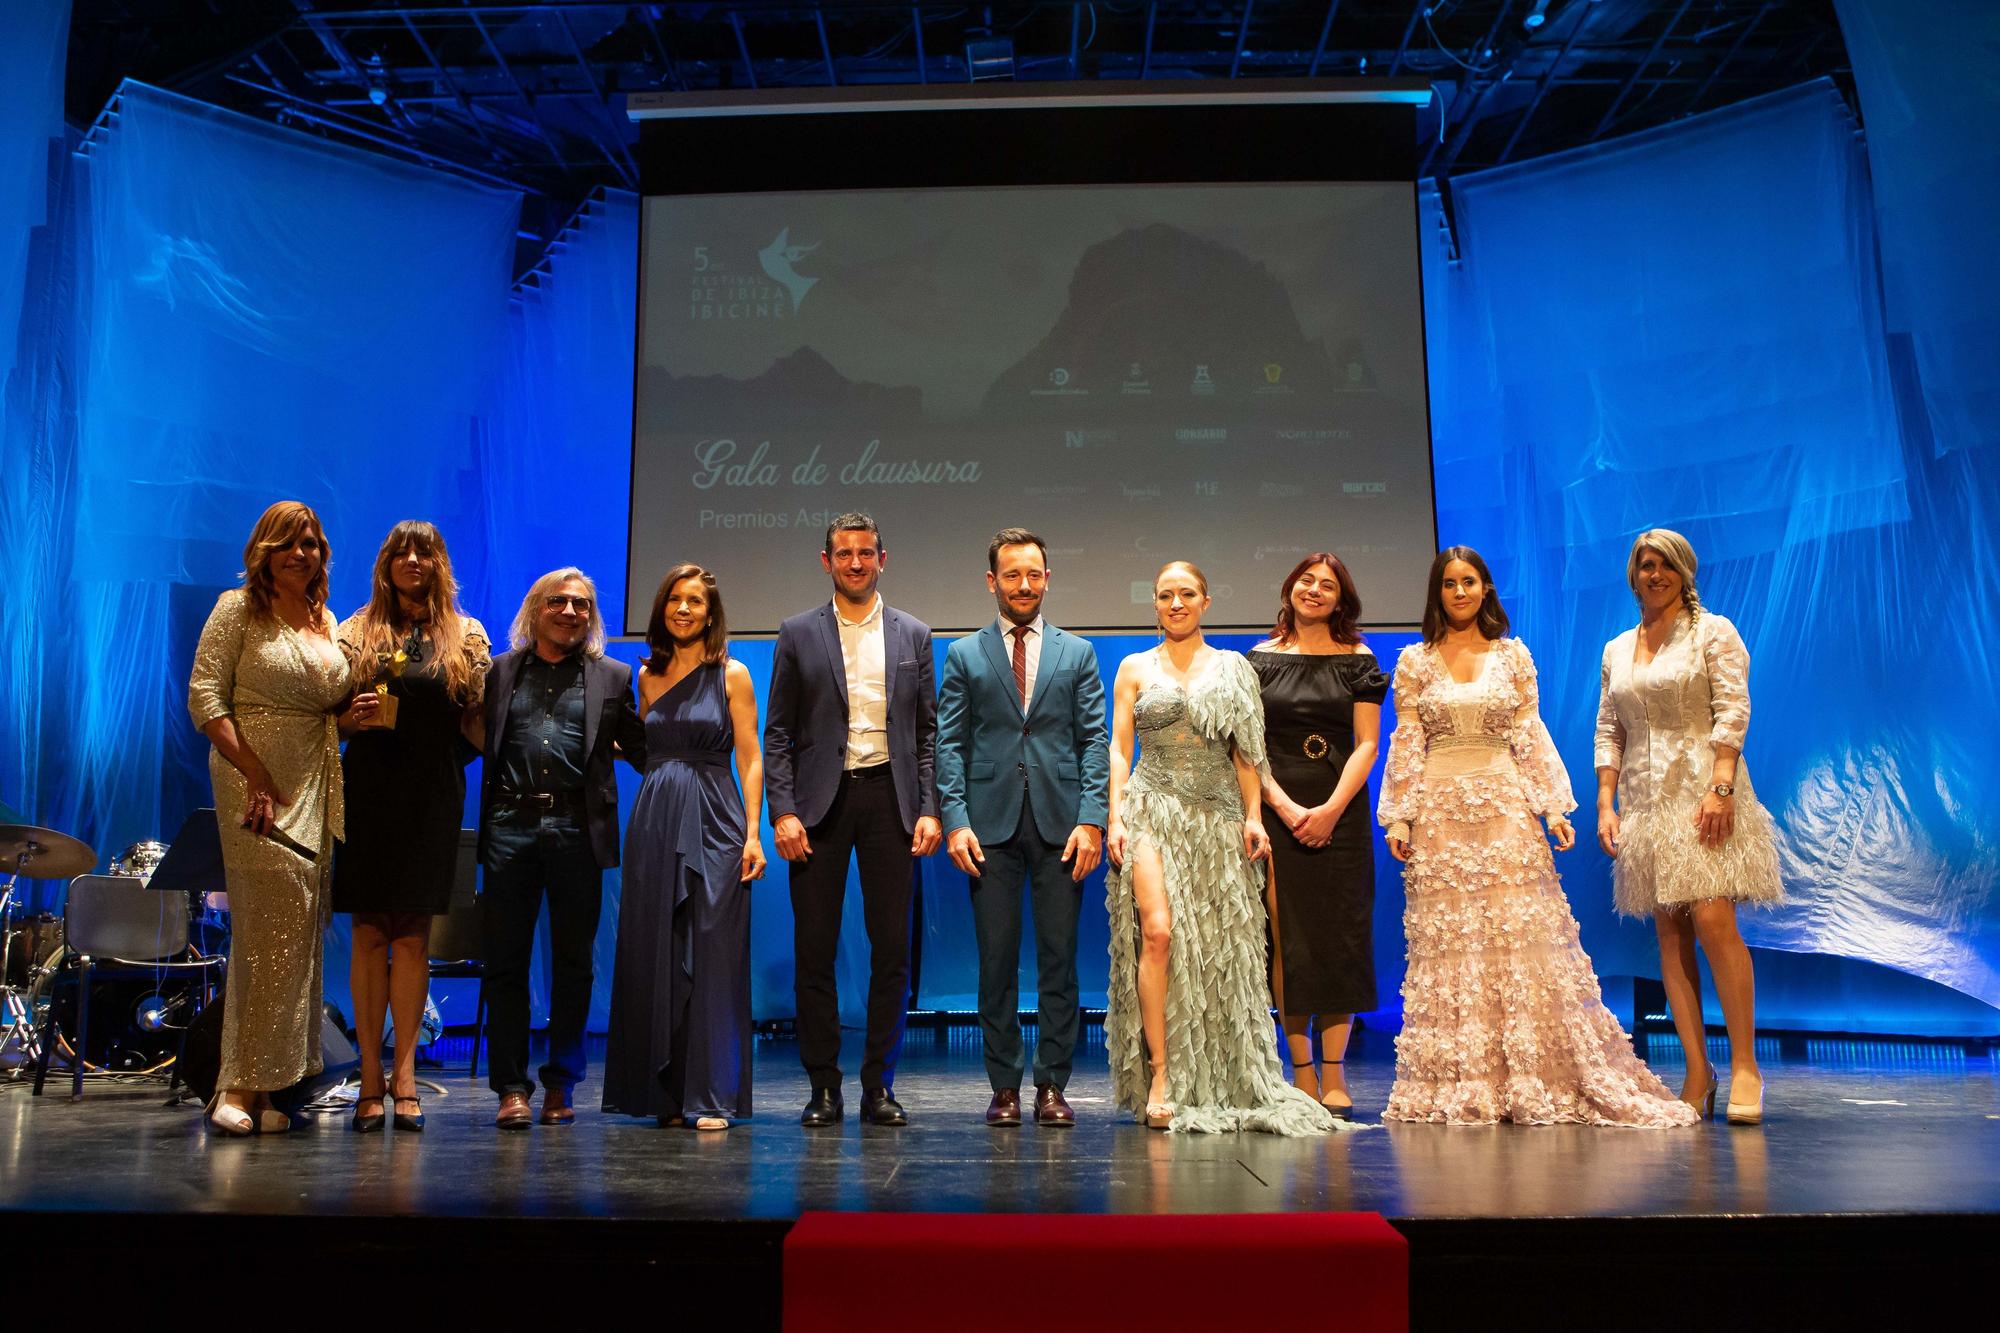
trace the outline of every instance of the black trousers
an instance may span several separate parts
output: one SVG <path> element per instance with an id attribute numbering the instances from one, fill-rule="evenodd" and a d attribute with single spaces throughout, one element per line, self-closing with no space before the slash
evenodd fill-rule
<path id="1" fill-rule="evenodd" d="M 488 829 L 490 865 L 485 876 L 482 913 L 485 944 L 485 993 L 488 1005 L 489 1085 L 497 1093 L 534 1091 L 529 1074 L 529 976 L 536 926 L 545 893 L 550 908 L 552 981 L 548 1027 L 548 1059 L 539 1072 L 543 1085 L 568 1091 L 585 1076 L 585 1027 L 591 1002 L 594 946 L 602 904 L 602 873 L 585 832 L 571 816 L 503 816 Z"/>
<path id="2" fill-rule="evenodd" d="M 993 1089 L 1020 1089 L 1026 1061 L 1019 1021 L 1019 957 L 1022 923 L 1022 883 L 1025 876 L 1032 894 L 1038 965 L 1038 1035 L 1033 1082 L 1066 1088 L 1080 1027 L 1079 990 L 1076 955 L 1082 889 L 1061 859 L 1063 847 L 1043 841 L 1024 792 L 1020 825 L 1008 841 L 982 847 L 985 858 L 980 877 L 969 880 L 979 961 L 979 1009 L 985 1064 Z"/>
<path id="3" fill-rule="evenodd" d="M 866 1040 L 859 1080 L 865 1093 L 891 1087 L 906 1016 L 909 983 L 913 861 L 888 764 L 846 774 L 826 817 L 807 830 L 811 853 L 805 863 L 790 863 L 790 889 L 794 915 L 796 1022 L 801 1060 L 815 1090 L 840 1087 L 840 1029 L 835 964 L 850 857 L 858 864 L 870 961 Z"/>

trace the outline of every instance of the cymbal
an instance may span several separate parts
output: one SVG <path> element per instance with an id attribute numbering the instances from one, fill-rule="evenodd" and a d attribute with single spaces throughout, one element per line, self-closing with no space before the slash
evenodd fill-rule
<path id="1" fill-rule="evenodd" d="M 0 824 L 0 875 L 11 874 L 18 868 L 22 876 L 29 878 L 64 879 L 88 873 L 96 866 L 97 858 L 94 849 L 74 837 L 52 830 L 29 825 Z"/>

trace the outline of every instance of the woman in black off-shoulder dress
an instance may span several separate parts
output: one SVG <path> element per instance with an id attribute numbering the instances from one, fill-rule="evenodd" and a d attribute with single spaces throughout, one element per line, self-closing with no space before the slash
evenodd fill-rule
<path id="1" fill-rule="evenodd" d="M 1344 1076 L 1344 1058 L 1354 1014 L 1377 1006 L 1372 945 L 1374 889 L 1373 831 L 1366 784 L 1378 749 L 1381 704 L 1389 683 L 1356 627 L 1361 607 L 1348 571 L 1330 552 L 1307 556 L 1281 584 L 1281 609 L 1271 638 L 1247 656 L 1260 682 L 1270 769 L 1263 795 L 1273 811 L 1271 892 L 1273 996 L 1282 1015 L 1294 1080 L 1339 1116 L 1352 1112 Z M 1321 1049 L 1315 1064 L 1311 1031 L 1317 1019 Z"/>

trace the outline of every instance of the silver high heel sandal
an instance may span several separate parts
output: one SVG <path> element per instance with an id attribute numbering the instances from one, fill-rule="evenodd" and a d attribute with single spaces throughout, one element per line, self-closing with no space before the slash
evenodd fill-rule
<path id="1" fill-rule="evenodd" d="M 1718 1084 L 1718 1078 L 1712 1066 L 1711 1066 L 1705 1092 L 1689 1104 L 1695 1108 L 1702 1119 L 1709 1119 L 1713 1117 Z"/>
<path id="2" fill-rule="evenodd" d="M 1168 1128 L 1177 1108 L 1169 1101 L 1150 1101 L 1145 1105 L 1144 1118 L 1147 1128 L 1155 1130 L 1164 1130 Z M 1163 1068 L 1162 1063 L 1148 1059 L 1149 1071 L 1157 1073 Z"/>

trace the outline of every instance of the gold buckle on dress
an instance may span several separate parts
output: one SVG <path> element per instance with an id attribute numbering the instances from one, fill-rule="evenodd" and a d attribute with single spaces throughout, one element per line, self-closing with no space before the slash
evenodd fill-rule
<path id="1" fill-rule="evenodd" d="M 1305 757 L 1312 760 L 1318 760 L 1324 758 L 1329 752 L 1330 746 L 1326 738 L 1314 732 L 1305 737 L 1301 747 Z"/>

